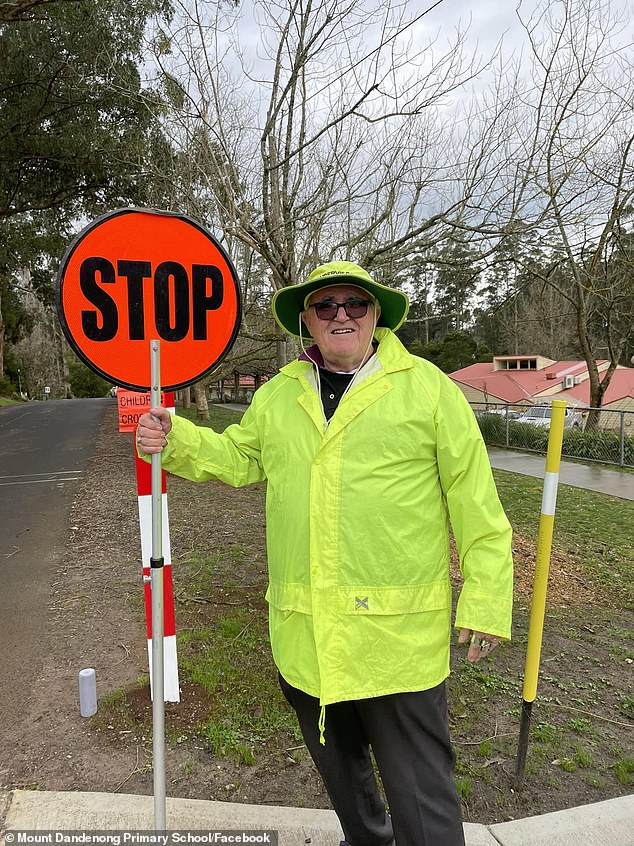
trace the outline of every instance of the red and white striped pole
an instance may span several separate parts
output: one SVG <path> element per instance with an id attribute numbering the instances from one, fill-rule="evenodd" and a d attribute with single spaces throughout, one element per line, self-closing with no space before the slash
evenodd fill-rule
<path id="1" fill-rule="evenodd" d="M 161 471 L 162 527 L 163 581 L 164 634 L 163 641 L 164 663 L 164 702 L 179 702 L 180 698 L 172 578 L 168 510 L 165 471 Z M 144 589 L 148 655 L 150 671 L 151 688 L 153 691 L 152 666 L 152 597 L 150 580 L 152 548 L 152 526 L 151 465 L 140 459 L 135 450 L 135 456 Z M 174 413 L 174 392 L 164 392 L 164 405 L 170 413 Z"/>

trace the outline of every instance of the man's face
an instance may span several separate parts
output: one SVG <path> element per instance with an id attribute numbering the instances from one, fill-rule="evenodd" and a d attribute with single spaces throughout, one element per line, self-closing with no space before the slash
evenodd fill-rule
<path id="1" fill-rule="evenodd" d="M 307 308 L 303 315 L 304 322 L 319 348 L 326 364 L 331 369 L 352 370 L 359 366 L 369 346 L 375 323 L 374 311 L 375 307 L 369 294 L 364 290 L 353 285 L 343 284 L 325 288 L 311 295 Z M 345 303 L 350 301 L 369 301 L 370 303 L 364 316 L 354 318 L 347 315 L 344 308 L 339 308 L 335 316 L 326 320 L 319 318 L 313 305 L 324 303 Z M 376 306 L 378 316 L 379 308 Z"/>

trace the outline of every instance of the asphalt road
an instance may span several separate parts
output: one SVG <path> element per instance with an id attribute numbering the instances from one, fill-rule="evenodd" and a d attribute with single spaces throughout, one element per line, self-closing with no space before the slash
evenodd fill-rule
<path id="1" fill-rule="evenodd" d="M 97 431 L 111 399 L 84 399 L 60 401 L 36 402 L 0 408 L 0 744 L 1 749 L 3 735 L 26 712 L 33 684 L 37 683 L 46 652 L 48 606 L 54 573 L 63 553 L 69 507 L 93 450 Z"/>

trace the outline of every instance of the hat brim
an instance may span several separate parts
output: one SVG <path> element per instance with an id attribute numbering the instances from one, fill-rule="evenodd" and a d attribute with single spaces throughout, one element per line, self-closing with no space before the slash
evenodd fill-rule
<path id="1" fill-rule="evenodd" d="M 306 297 L 318 290 L 336 285 L 353 285 L 370 293 L 380 305 L 381 311 L 377 326 L 396 330 L 401 326 L 407 315 L 409 307 L 408 297 L 402 292 L 367 279 L 350 275 L 342 275 L 330 280 L 320 279 L 282 288 L 274 294 L 271 305 L 274 318 L 280 327 L 287 333 L 295 337 L 299 337 L 299 316 L 304 310 L 304 304 Z M 311 336 L 304 323 L 302 329 L 302 337 L 309 340 Z"/>

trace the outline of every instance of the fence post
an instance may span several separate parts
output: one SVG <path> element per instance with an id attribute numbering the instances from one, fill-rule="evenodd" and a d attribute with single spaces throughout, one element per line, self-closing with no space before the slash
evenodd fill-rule
<path id="1" fill-rule="evenodd" d="M 505 445 L 508 449 L 509 445 L 509 408 L 508 403 L 505 407 L 505 418 L 506 422 L 505 431 Z"/>
<path id="2" fill-rule="evenodd" d="M 624 468 L 625 462 L 624 427 L 625 413 L 624 411 L 620 411 L 620 466 Z"/>

